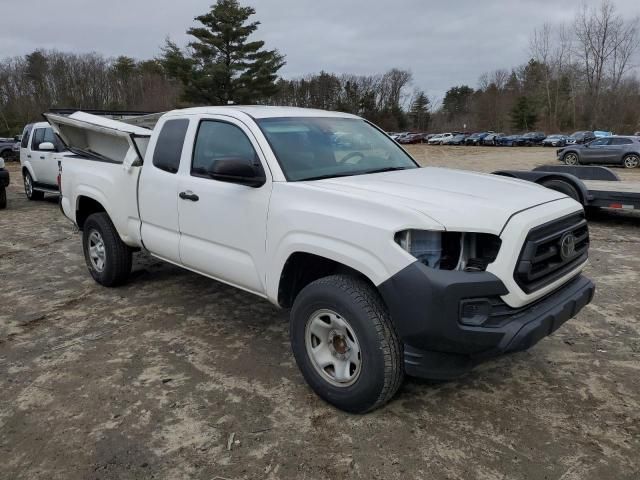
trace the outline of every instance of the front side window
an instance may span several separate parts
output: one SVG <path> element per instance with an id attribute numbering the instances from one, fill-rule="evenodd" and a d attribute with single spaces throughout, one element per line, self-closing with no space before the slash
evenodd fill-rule
<path id="1" fill-rule="evenodd" d="M 605 138 L 601 138 L 593 141 L 590 144 L 590 146 L 604 146 L 609 144 L 609 139 Z"/>
<path id="2" fill-rule="evenodd" d="M 386 135 L 362 119 L 344 118 L 289 117 L 259 119 L 257 122 L 271 146 L 288 181 L 299 181 L 373 173 L 384 171 L 418 168 L 414 160 Z"/>
<path id="3" fill-rule="evenodd" d="M 204 120 L 200 124 L 196 138 L 191 171 L 192 175 L 199 176 L 208 176 L 208 172 L 212 171 L 215 163 L 221 160 L 231 160 L 245 162 L 251 165 L 257 165 L 259 161 L 255 151 L 247 135 L 237 126 L 226 122 L 210 120 Z"/>
<path id="4" fill-rule="evenodd" d="M 33 150 L 38 150 L 40 144 L 44 142 L 45 130 L 47 129 L 43 128 L 39 128 L 34 131 L 32 143 L 31 148 Z"/>
<path id="5" fill-rule="evenodd" d="M 159 135 L 155 148 L 153 158 L 153 165 L 160 169 L 174 174 L 178 171 L 186 134 L 189 123 L 189 119 L 174 119 L 165 122 Z"/>

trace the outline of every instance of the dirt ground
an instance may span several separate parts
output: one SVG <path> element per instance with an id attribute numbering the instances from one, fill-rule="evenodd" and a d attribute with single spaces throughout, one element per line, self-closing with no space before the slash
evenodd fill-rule
<path id="1" fill-rule="evenodd" d="M 16 164 L 11 164 L 12 176 L 8 209 L 0 212 L 0 479 L 335 479 L 347 477 L 369 479 L 640 479 L 640 301 L 637 293 L 640 276 L 640 214 L 603 212 L 591 216 L 592 250 L 587 274 L 597 282 L 596 300 L 553 335 L 530 350 L 487 362 L 457 381 L 441 383 L 408 380 L 390 405 L 366 416 L 347 415 L 324 403 L 309 390 L 295 364 L 288 343 L 287 314 L 256 297 L 136 253 L 132 280 L 124 287 L 109 290 L 94 283 L 85 269 L 80 237 L 58 210 L 56 199 L 29 203 L 23 195 Z M 552 148 L 414 147 L 410 149 L 423 164 L 487 171 L 509 168 L 528 168 L 555 160 Z M 639 170 L 619 174 L 640 180 Z"/>

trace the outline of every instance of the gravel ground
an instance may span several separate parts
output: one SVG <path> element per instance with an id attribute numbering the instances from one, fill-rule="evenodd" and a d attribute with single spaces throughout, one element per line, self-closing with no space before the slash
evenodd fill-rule
<path id="1" fill-rule="evenodd" d="M 408 380 L 390 405 L 366 416 L 345 415 L 319 400 L 306 385 L 296 367 L 288 345 L 287 314 L 258 298 L 137 253 L 131 282 L 118 289 L 104 289 L 92 281 L 85 268 L 79 236 L 59 212 L 55 199 L 29 203 L 22 194 L 17 166 L 13 164 L 8 208 L 0 216 L 0 479 L 213 479 L 276 478 L 451 479 L 640 479 L 640 299 L 635 293 L 640 279 L 640 214 L 601 212 L 590 217 L 592 240 L 591 261 L 586 273 L 597 282 L 596 300 L 565 326 L 532 349 L 488 362 L 457 381 L 438 383 Z M 531 167 L 553 160 L 553 151 L 536 148 L 414 147 L 410 148 L 421 163 L 484 171 Z M 627 178 L 640 180 L 640 171 L 621 172 Z"/>

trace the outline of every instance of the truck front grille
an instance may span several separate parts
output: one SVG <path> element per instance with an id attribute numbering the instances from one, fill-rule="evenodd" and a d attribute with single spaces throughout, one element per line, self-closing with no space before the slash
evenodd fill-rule
<path id="1" fill-rule="evenodd" d="M 583 213 L 581 212 L 542 225 L 531 230 L 526 238 L 514 275 L 516 282 L 525 293 L 532 293 L 557 280 L 587 260 L 589 244 L 589 235 L 587 223 Z"/>

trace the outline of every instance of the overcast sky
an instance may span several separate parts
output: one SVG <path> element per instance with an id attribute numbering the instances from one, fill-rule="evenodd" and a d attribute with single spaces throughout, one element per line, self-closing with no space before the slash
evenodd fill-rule
<path id="1" fill-rule="evenodd" d="M 393 67 L 410 69 L 414 76 L 414 86 L 425 90 L 435 100 L 439 100 L 450 86 L 463 83 L 476 87 L 479 74 L 499 68 L 510 68 L 527 61 L 529 34 L 545 22 L 560 22 L 572 19 L 580 4 L 580 0 L 493 0 L 489 1 L 361 0 L 240 0 L 243 5 L 251 4 L 257 12 L 254 18 L 262 22 L 257 36 L 286 55 L 287 65 L 280 71 L 283 76 L 292 77 L 323 70 L 331 72 L 365 74 L 382 72 Z M 99 52 L 109 56 L 126 55 L 141 59 L 156 56 L 167 35 L 182 46 L 189 41 L 184 31 L 194 23 L 193 18 L 207 10 L 213 0 L 0 0 L 4 15 L 0 35 L 0 57 L 22 55 L 41 48 L 75 52 Z M 618 11 L 628 17 L 640 14 L 640 0 L 615 0 Z"/>

